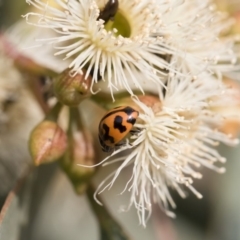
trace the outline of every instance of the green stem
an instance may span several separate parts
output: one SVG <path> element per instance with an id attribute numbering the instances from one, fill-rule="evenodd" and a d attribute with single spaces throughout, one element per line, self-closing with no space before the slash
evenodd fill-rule
<path id="1" fill-rule="evenodd" d="M 69 123 L 73 126 L 76 125 L 77 129 L 80 130 L 84 129 L 84 128 L 80 114 L 79 109 L 77 107 L 73 107 L 71 108 L 70 109 L 70 119 Z"/>
<path id="2" fill-rule="evenodd" d="M 56 122 L 58 118 L 60 112 L 63 106 L 60 102 L 57 102 L 55 105 L 50 111 L 45 118 L 45 120 L 48 120 Z"/>
<path id="3" fill-rule="evenodd" d="M 113 104 L 113 100 L 110 94 L 109 93 L 99 92 L 100 93 L 91 96 L 91 100 L 92 100 L 96 103 L 102 107 L 107 110 L 111 109 Z M 130 99 L 130 96 L 128 92 L 123 92 L 115 94 L 114 93 L 114 98 L 118 100 L 129 97 Z M 135 91 L 135 95 L 141 95 L 143 94 L 139 91 Z"/>
<path id="4" fill-rule="evenodd" d="M 99 92 L 98 94 L 95 94 L 91 96 L 91 100 L 92 100 L 96 103 L 104 108 L 105 108 L 105 104 L 106 106 L 110 101 L 111 103 L 112 99 L 110 95 L 106 93 Z"/>
<path id="5" fill-rule="evenodd" d="M 76 108 L 75 111 L 76 121 L 78 129 L 82 130 L 83 128 L 84 130 L 83 122 L 82 124 L 82 119 L 78 108 Z"/>
<path id="6" fill-rule="evenodd" d="M 113 100 L 110 94 L 109 93 L 99 92 L 100 93 L 91 96 L 91 100 L 92 100 L 98 105 L 107 110 L 109 110 L 116 106 L 117 102 L 121 100 L 122 99 L 127 98 L 131 98 L 131 97 L 128 92 L 123 92 L 115 94 L 114 93 L 114 98 L 117 99 L 114 103 Z M 135 90 L 134 95 L 139 96 L 143 96 L 142 92 L 138 91 L 136 91 Z M 155 94 L 146 91 L 144 95 L 156 96 L 155 95 Z"/>

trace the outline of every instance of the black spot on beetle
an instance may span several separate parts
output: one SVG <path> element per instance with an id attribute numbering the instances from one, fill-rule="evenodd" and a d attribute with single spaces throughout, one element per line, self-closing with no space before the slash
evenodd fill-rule
<path id="1" fill-rule="evenodd" d="M 114 143 L 114 138 L 113 137 L 109 135 L 109 130 L 110 130 L 108 126 L 104 123 L 102 127 L 103 127 L 104 131 L 105 131 L 103 135 L 103 141 L 111 141 L 109 142 Z"/>
<path id="2" fill-rule="evenodd" d="M 129 117 L 135 110 L 133 108 L 129 107 L 125 107 L 123 110 Z"/>
<path id="3" fill-rule="evenodd" d="M 130 107 L 126 107 L 122 109 L 121 108 L 123 107 L 119 106 L 121 107 L 117 107 L 112 110 L 116 110 L 114 111 L 112 111 L 108 113 L 103 117 L 101 121 L 105 121 L 103 120 L 105 119 L 112 115 L 112 114 L 119 113 L 120 115 L 120 112 L 124 112 L 125 113 L 129 116 L 131 116 L 132 113 L 136 111 L 134 109 Z"/>
<path id="4" fill-rule="evenodd" d="M 128 119 L 127 122 L 132 124 L 133 126 L 135 124 L 136 120 L 136 119 L 131 117 L 131 118 Z"/>
<path id="5" fill-rule="evenodd" d="M 100 136 L 101 135 L 98 135 L 100 144 L 102 149 L 102 151 L 107 152 L 109 152 L 113 149 L 112 148 L 106 145 Z"/>
<path id="6" fill-rule="evenodd" d="M 122 126 L 123 120 L 124 119 L 120 116 L 116 116 L 114 120 L 114 128 L 117 129 L 122 133 L 126 131 L 127 129 L 123 124 Z"/>

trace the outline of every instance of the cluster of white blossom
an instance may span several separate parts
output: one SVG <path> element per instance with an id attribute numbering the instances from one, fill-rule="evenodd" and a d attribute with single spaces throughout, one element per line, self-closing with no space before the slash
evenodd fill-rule
<path id="1" fill-rule="evenodd" d="M 55 51 L 55 56 L 69 62 L 68 67 L 75 73 L 80 73 L 86 69 L 86 78 L 91 74 L 93 78 L 92 85 L 92 92 L 101 85 L 102 91 L 109 91 L 114 101 L 118 91 L 126 91 L 132 96 L 133 102 L 138 108 L 140 113 L 135 126 L 140 130 L 137 136 L 133 135 L 128 139 L 131 143 L 115 151 L 100 163 L 106 163 L 122 162 L 119 168 L 109 176 L 98 186 L 97 194 L 112 186 L 123 169 L 128 166 L 132 166 L 132 174 L 126 185 L 125 189 L 131 192 L 130 204 L 137 208 L 141 224 L 145 225 L 153 203 L 157 203 L 171 216 L 175 215 L 170 211 L 169 206 L 174 208 L 175 204 L 167 187 L 173 187 L 183 198 L 185 186 L 201 199 L 201 195 L 193 186 L 193 180 L 201 178 L 200 167 L 204 166 L 221 173 L 226 169 L 215 166 L 216 162 L 224 163 L 225 159 L 213 148 L 220 142 L 230 145 L 235 145 L 239 142 L 231 136 L 220 131 L 222 125 L 226 117 L 216 110 L 219 105 L 235 104 L 231 96 L 231 90 L 224 84 L 223 79 L 224 73 L 238 70 L 237 59 L 237 54 L 233 51 L 236 38 L 227 34 L 233 22 L 225 13 L 218 12 L 213 4 L 207 0 L 118 0 L 118 8 L 113 20 L 106 22 L 98 17 L 100 13 L 106 4 L 112 1 L 102 0 L 55 0 L 55 5 L 49 4 L 44 0 L 26 0 L 38 10 L 25 15 L 26 22 L 39 28 L 45 28 L 54 32 L 53 36 L 49 38 L 43 36 L 36 40 L 44 47 Z M 144 97 L 135 96 L 136 90 L 149 95 Z M 118 156 L 119 152 L 128 151 L 128 156 Z"/>

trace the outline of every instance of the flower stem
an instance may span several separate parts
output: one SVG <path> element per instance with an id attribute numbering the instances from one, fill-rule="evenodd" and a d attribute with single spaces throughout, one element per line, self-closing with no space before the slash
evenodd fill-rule
<path id="1" fill-rule="evenodd" d="M 45 119 L 46 120 L 48 120 L 56 122 L 58 118 L 60 112 L 63 106 L 60 102 L 57 102 L 55 105 L 47 115 Z"/>

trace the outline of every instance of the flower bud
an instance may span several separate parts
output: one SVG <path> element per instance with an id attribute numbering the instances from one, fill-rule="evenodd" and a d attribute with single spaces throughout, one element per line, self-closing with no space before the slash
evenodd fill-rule
<path id="1" fill-rule="evenodd" d="M 54 122 L 52 121 L 45 120 L 36 126 L 31 133 L 29 142 L 30 152 L 32 156 L 34 162 L 37 166 L 41 164 L 52 162 L 58 160 L 64 153 L 66 149 L 67 143 L 67 137 L 63 130 Z"/>
<path id="2" fill-rule="evenodd" d="M 66 152 L 61 160 L 62 167 L 67 174 L 71 181 L 77 193 L 80 194 L 84 192 L 87 186 L 88 181 L 89 181 L 95 172 L 95 168 L 91 168 L 80 166 L 79 165 L 91 166 L 94 165 L 94 153 L 93 142 L 90 134 L 84 131 L 76 130 L 72 134 L 69 138 L 68 147 Z"/>
<path id="3" fill-rule="evenodd" d="M 227 89 L 225 95 L 224 93 L 225 103 L 223 104 L 215 104 L 212 108 L 212 110 L 218 113 L 220 113 L 223 118 L 222 125 L 218 127 L 220 131 L 233 137 L 233 138 L 237 137 L 240 131 L 240 87 L 239 83 L 234 81 L 230 79 L 225 78 L 224 81 L 225 86 L 226 85 Z M 212 100 L 218 102 L 216 103 L 221 102 L 223 96 L 219 96 Z"/>
<path id="4" fill-rule="evenodd" d="M 232 34 L 240 34 L 240 10 L 233 15 L 233 16 L 235 20 L 235 24 L 233 25 Z"/>
<path id="5" fill-rule="evenodd" d="M 59 75 L 59 76 L 54 79 L 53 84 L 55 94 L 59 101 L 64 104 L 72 107 L 76 106 L 83 100 L 87 97 L 90 96 L 90 90 L 92 78 L 89 75 L 85 80 L 85 72 L 82 73 L 84 74 L 79 74 L 79 73 L 73 76 L 71 76 L 71 71 L 72 70 L 68 69 L 64 71 Z"/>

